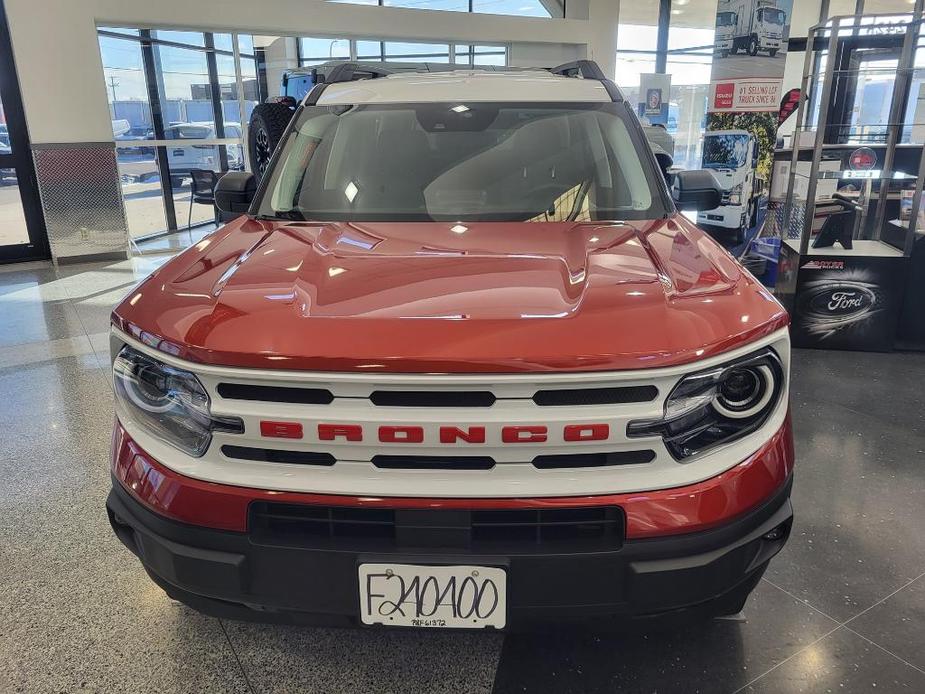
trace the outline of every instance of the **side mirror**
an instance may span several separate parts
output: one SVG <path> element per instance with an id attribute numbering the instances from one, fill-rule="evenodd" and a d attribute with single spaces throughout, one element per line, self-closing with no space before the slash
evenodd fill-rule
<path id="1" fill-rule="evenodd" d="M 222 212 L 234 214 L 242 214 L 247 212 L 256 194 L 257 183 L 253 173 L 237 171 L 229 171 L 219 179 L 214 192 L 215 204 Z"/>
<path id="2" fill-rule="evenodd" d="M 722 189 L 713 174 L 708 169 L 679 171 L 675 174 L 672 189 L 672 196 L 679 209 L 697 211 L 714 209 L 720 206 L 722 198 Z"/>

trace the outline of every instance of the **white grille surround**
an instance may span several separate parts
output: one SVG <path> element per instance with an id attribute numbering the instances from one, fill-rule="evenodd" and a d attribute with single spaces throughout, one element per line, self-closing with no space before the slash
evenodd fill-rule
<path id="1" fill-rule="evenodd" d="M 117 399 L 115 412 L 126 431 L 152 457 L 177 473 L 204 481 L 269 490 L 369 497 L 468 498 L 521 498 L 585 496 L 643 492 L 685 486 L 717 476 L 753 455 L 784 425 L 789 403 L 790 342 L 786 328 L 716 357 L 677 367 L 625 371 L 479 375 L 332 373 L 231 368 L 187 362 L 147 346 L 113 328 L 113 338 L 160 361 L 195 374 L 210 395 L 212 415 L 239 417 L 246 427 L 243 434 L 217 432 L 203 457 L 193 458 L 155 436 L 133 419 L 132 414 Z M 630 438 L 625 434 L 628 422 L 661 418 L 666 397 L 682 377 L 744 357 L 770 346 L 781 358 L 785 380 L 779 401 L 768 419 L 758 431 L 679 463 L 671 456 L 660 437 Z M 655 385 L 659 395 L 649 402 L 596 405 L 540 406 L 531 399 L 538 390 L 604 388 Z M 497 400 L 489 407 L 433 407 L 377 406 L 368 398 L 372 392 L 388 390 L 411 391 L 491 391 Z M 218 392 L 219 383 L 329 390 L 335 398 L 328 404 L 306 404 L 225 399 Z M 371 463 L 376 455 L 439 456 L 489 456 L 496 462 L 492 469 L 384 469 Z M 654 451 L 652 462 L 592 467 L 540 469 L 531 462 L 536 456 Z M 336 462 L 330 466 L 254 461 L 226 457 L 221 450 L 224 445 L 330 454 Z M 379 443 L 379 426 L 422 426 L 425 433 L 423 443 Z M 486 443 L 439 443 L 439 427 L 486 427 Z M 319 441 L 318 424 L 362 425 L 363 442 Z M 547 426 L 546 442 L 503 443 L 502 426 Z M 609 439 L 598 441 L 564 441 L 565 426 L 608 423 Z M 261 437 L 260 421 L 301 423 L 305 438 L 291 439 Z"/>

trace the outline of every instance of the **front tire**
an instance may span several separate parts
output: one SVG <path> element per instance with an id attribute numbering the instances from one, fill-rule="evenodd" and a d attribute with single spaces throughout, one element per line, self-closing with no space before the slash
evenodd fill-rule
<path id="1" fill-rule="evenodd" d="M 256 106 L 251 115 L 248 133 L 248 151 L 251 170 L 259 181 L 265 173 L 270 160 L 294 112 L 285 103 L 263 103 Z"/>
<path id="2" fill-rule="evenodd" d="M 772 58 L 774 58 L 778 52 L 778 49 L 774 48 L 769 50 L 769 56 Z"/>
<path id="3" fill-rule="evenodd" d="M 756 37 L 752 37 L 749 42 L 748 49 L 748 54 L 751 56 L 756 56 L 758 52 L 759 48 L 758 41 Z"/>

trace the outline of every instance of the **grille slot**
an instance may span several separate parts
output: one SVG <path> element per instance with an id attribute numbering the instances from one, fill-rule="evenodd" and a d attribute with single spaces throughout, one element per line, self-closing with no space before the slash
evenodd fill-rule
<path id="1" fill-rule="evenodd" d="M 456 510 L 426 509 L 404 510 L 300 505 L 271 502 L 253 502 L 250 509 L 250 529 L 252 542 L 262 544 L 307 547 L 327 547 L 336 540 L 338 547 L 385 549 L 428 547 L 439 549 L 453 546 L 454 551 L 524 553 L 533 552 L 545 547 L 567 546 L 571 550 L 592 552 L 617 549 L 622 546 L 625 532 L 624 514 L 619 507 L 594 507 L 535 509 L 500 509 Z"/>
<path id="2" fill-rule="evenodd" d="M 579 468 L 590 467 L 601 467 L 651 463 L 656 457 L 655 451 L 647 450 L 621 452 L 574 454 L 544 455 L 535 457 L 532 464 L 539 469 Z"/>
<path id="3" fill-rule="evenodd" d="M 541 390 L 536 392 L 533 397 L 533 401 L 540 406 L 580 406 L 610 404 L 621 404 L 650 402 L 658 397 L 658 389 L 654 386 L 634 386 L 607 388 L 575 389 L 561 389 Z"/>
<path id="4" fill-rule="evenodd" d="M 217 387 L 217 391 L 222 398 L 238 400 L 304 404 L 330 404 L 334 398 L 333 394 L 325 389 L 301 388 L 230 383 L 220 383 Z"/>
<path id="5" fill-rule="evenodd" d="M 496 401 L 495 395 L 489 391 L 396 391 L 385 390 L 372 392 L 370 399 L 375 406 L 418 407 L 491 407 Z"/>
<path id="6" fill-rule="evenodd" d="M 285 504 L 273 502 L 256 502 L 251 504 L 250 515 L 251 521 L 250 528 L 255 541 L 293 546 L 325 546 L 333 540 L 357 540 L 387 546 L 394 543 L 395 531 L 395 515 L 392 509 L 379 509 Z"/>
<path id="7" fill-rule="evenodd" d="M 472 512 L 472 543 L 502 545 L 516 538 L 518 542 L 538 546 L 565 543 L 583 545 L 591 544 L 598 548 L 615 548 L 622 545 L 624 521 L 622 510 L 616 507 L 588 507 L 580 508 L 525 510 L 478 510 Z"/>
<path id="8" fill-rule="evenodd" d="M 373 466 L 384 469 L 437 470 L 488 470 L 494 468 L 495 460 L 488 456 L 411 456 L 389 455 L 377 455 L 372 458 Z"/>
<path id="9" fill-rule="evenodd" d="M 329 466 L 333 466 L 336 461 L 333 455 L 326 453 L 257 448 L 229 445 L 223 445 L 221 449 L 223 454 L 227 457 L 237 459 L 263 462 Z"/>

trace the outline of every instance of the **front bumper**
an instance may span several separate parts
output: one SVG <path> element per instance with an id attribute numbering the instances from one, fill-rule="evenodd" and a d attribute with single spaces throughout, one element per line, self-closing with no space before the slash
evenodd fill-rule
<path id="1" fill-rule="evenodd" d="M 188 526 L 150 513 L 116 482 L 107 502 L 110 521 L 118 538 L 139 557 L 153 580 L 174 598 L 212 616 L 255 621 L 360 626 L 358 564 L 373 562 L 485 565 L 505 568 L 508 576 L 508 629 L 517 629 L 548 621 L 595 620 L 618 621 L 628 618 L 705 616 L 738 612 L 768 562 L 785 544 L 792 520 L 789 481 L 763 506 L 723 527 L 701 533 L 655 540 L 628 541 L 617 551 L 589 553 L 569 552 L 518 554 L 477 554 L 411 547 L 387 553 L 258 544 L 246 534 Z"/>
<path id="2" fill-rule="evenodd" d="M 698 212 L 697 217 L 697 223 L 728 229 L 740 229 L 747 208 L 742 205 L 726 205 L 710 210 Z"/>
<path id="3" fill-rule="evenodd" d="M 537 622 L 601 619 L 611 622 L 628 618 L 705 616 L 738 612 L 768 562 L 786 543 L 791 524 L 792 441 L 788 422 L 760 453 L 733 470 L 702 485 L 657 493 L 573 499 L 575 507 L 604 503 L 621 508 L 626 532 L 612 548 L 569 546 L 541 547 L 514 543 L 488 551 L 457 542 L 458 536 L 397 535 L 387 548 L 347 539 L 334 541 L 267 536 L 251 518 L 243 530 L 223 528 L 219 518 L 194 515 L 215 506 L 219 497 L 197 497 L 187 508 L 197 510 L 180 521 L 177 505 L 168 503 L 184 497 L 178 487 L 163 484 L 169 473 L 144 456 L 118 426 L 114 442 L 114 483 L 106 507 L 117 537 L 139 557 L 152 579 L 174 598 L 210 615 L 244 620 L 360 626 L 358 568 L 360 563 L 455 564 L 503 567 L 507 573 L 508 629 L 521 629 Z M 683 495 L 700 509 L 725 509 L 708 524 L 689 527 L 697 533 L 668 528 L 656 515 L 639 514 L 632 502 L 640 499 L 669 513 Z M 438 500 L 416 500 L 412 513 L 466 514 L 485 500 L 453 500 L 454 507 L 441 506 Z M 411 500 L 365 499 L 380 508 L 400 508 Z M 530 500 L 537 508 L 561 505 L 562 499 Z M 336 497 L 316 497 L 311 503 L 345 504 Z M 253 497 L 246 509 L 268 503 Z M 218 492 L 223 485 L 209 484 L 209 492 Z M 734 496 L 748 507 L 730 505 Z M 661 537 L 646 531 L 661 526 Z M 278 494 L 287 503 L 294 500 Z"/>

